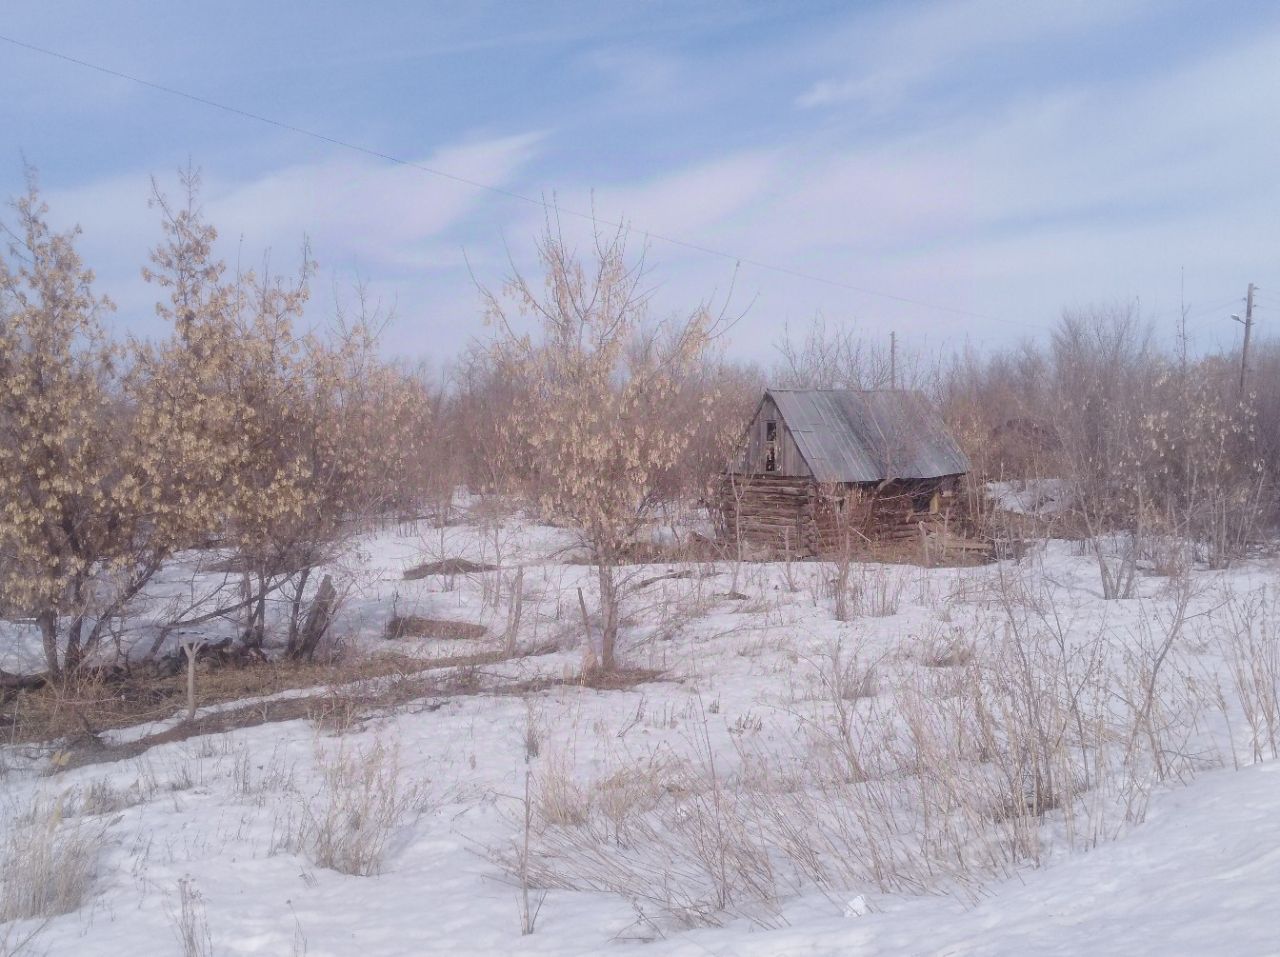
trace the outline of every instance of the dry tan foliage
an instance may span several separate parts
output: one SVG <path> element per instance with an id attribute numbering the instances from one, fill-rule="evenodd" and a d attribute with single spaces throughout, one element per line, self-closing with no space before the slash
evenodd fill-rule
<path id="1" fill-rule="evenodd" d="M 382 362 L 375 349 L 382 321 L 363 296 L 354 318 L 340 309 L 333 329 L 324 334 L 296 330 L 309 296 L 310 257 L 294 280 L 248 270 L 231 277 L 213 252 L 216 230 L 202 219 L 197 200 L 198 176 L 187 170 L 185 205 L 175 205 L 155 189 L 164 235 L 143 275 L 167 296 L 156 311 L 172 327 L 169 339 L 157 343 L 111 342 L 101 320 L 112 304 L 92 292 L 93 275 L 74 250 L 76 232 L 52 233 L 32 175 L 27 193 L 16 202 L 7 255 L 0 265 L 0 552 L 0 605 L 35 618 L 43 635 L 48 672 L 55 680 L 77 669 L 98 650 L 113 619 L 127 616 L 131 603 L 174 552 L 216 536 L 235 550 L 245 571 L 243 592 L 224 601 L 225 611 L 245 610 L 244 640 L 257 645 L 264 639 L 266 596 L 280 590 L 290 601 L 286 653 L 308 658 L 322 636 L 322 620 L 304 634 L 307 588 L 312 570 L 352 528 L 352 519 L 393 499 L 405 464 L 413 458 L 432 412 L 422 379 Z M 156 649 L 170 629 L 209 618 L 195 612 L 162 630 Z"/>
<path id="2" fill-rule="evenodd" d="M 655 324 L 650 321 L 643 263 L 628 260 L 625 231 L 596 236 L 591 256 L 579 257 L 552 225 L 537 245 L 545 281 L 542 289 L 516 271 L 500 292 L 483 290 L 489 320 L 498 331 L 488 358 L 517 398 L 501 421 L 497 454 L 519 469 L 526 488 L 545 513 L 566 518 L 580 533 L 598 573 L 602 640 L 601 667 L 615 668 L 620 594 L 616 567 L 625 560 L 637 533 L 656 505 L 660 481 L 681 463 L 698 428 L 697 404 L 712 401 L 712 394 L 702 394 L 690 408 L 685 385 L 702 369 L 720 321 L 704 303 L 679 320 Z M 538 337 L 519 332 L 525 319 L 537 324 Z"/>
<path id="3" fill-rule="evenodd" d="M 1239 356 L 1191 355 L 1183 338 L 1175 351 L 1158 348 L 1152 328 L 1131 305 L 1065 313 L 1046 347 L 1027 345 L 1013 351 L 953 357 L 939 378 L 943 408 L 982 479 L 1054 478 L 1063 482 L 1067 508 L 1033 523 L 1000 515 L 994 533 L 1084 537 L 1098 544 L 1093 550 L 1106 596 L 1118 598 L 1130 595 L 1139 561 L 1177 568 L 1189 559 L 1221 568 L 1242 556 L 1261 530 L 1280 519 L 1273 488 L 1280 473 L 1280 420 L 1267 413 L 1280 408 L 1280 377 L 1259 373 L 1279 369 L 1276 349 L 1261 349 L 1245 392 L 1238 389 Z M 976 514 L 985 514 L 985 504 L 975 495 Z"/>
<path id="4" fill-rule="evenodd" d="M 130 412 L 140 400 L 125 373 L 126 351 L 108 339 L 102 320 L 112 303 L 92 291 L 93 276 L 73 247 L 78 230 L 57 234 L 50 229 L 33 173 L 28 173 L 28 191 L 14 203 L 16 223 L 8 229 L 8 254 L 0 263 L 0 586 L 1 604 L 25 611 L 40 624 L 50 674 L 76 669 L 101 641 L 108 620 L 146 583 L 190 529 L 181 505 L 163 495 L 167 483 L 186 461 L 168 454 L 158 433 L 129 428 Z"/>
<path id="5" fill-rule="evenodd" d="M 39 917 L 50 917 L 71 912 L 82 906 L 94 880 L 99 854 L 105 843 L 106 826 L 67 820 L 63 801 L 37 797 L 28 809 L 9 818 L 9 832 L 0 848 L 0 922 Z"/>
<path id="6" fill-rule="evenodd" d="M 334 328 L 326 335 L 297 330 L 309 297 L 310 258 L 304 249 L 303 265 L 295 280 L 249 270 L 227 279 L 225 265 L 211 252 L 217 231 L 202 219 L 196 201 L 196 179 L 187 176 L 187 205 L 176 209 L 156 190 L 155 202 L 162 211 L 166 240 L 156 251 L 147 277 L 171 295 L 159 312 L 175 326 L 173 340 L 145 354 L 146 384 L 158 397 L 143 408 L 160 410 L 167 418 L 146 422 L 147 427 L 172 436 L 174 444 L 191 443 L 195 435 L 204 446 L 204 468 L 225 478 L 200 482 L 228 544 L 242 561 L 253 598 L 244 637 L 258 645 L 264 637 L 266 601 L 274 579 L 285 578 L 291 606 L 285 654 L 308 658 L 319 636 L 301 634 L 304 597 L 312 570 L 352 527 L 352 520 L 391 498 L 395 480 L 415 453 L 427 406 L 418 380 L 380 361 L 375 350 L 382 321 L 361 291 L 358 314 L 350 318 L 340 309 Z"/>

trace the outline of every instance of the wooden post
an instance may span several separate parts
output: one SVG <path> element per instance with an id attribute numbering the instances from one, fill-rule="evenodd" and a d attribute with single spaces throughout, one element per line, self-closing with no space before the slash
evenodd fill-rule
<path id="1" fill-rule="evenodd" d="M 523 582 L 523 567 L 519 567 L 514 578 L 511 589 L 511 600 L 508 610 L 508 618 L 506 630 L 504 637 L 504 652 L 510 657 L 514 656 L 516 648 L 516 639 L 522 616 Z"/>
<path id="2" fill-rule="evenodd" d="M 337 601 L 337 593 L 330 575 L 325 575 L 308 611 L 301 635 L 301 639 L 294 657 L 299 660 L 306 660 L 312 657 L 321 639 L 330 625 Z"/>
<path id="3" fill-rule="evenodd" d="M 199 650 L 204 644 L 204 639 L 185 639 L 180 643 L 187 657 L 187 702 L 188 706 L 187 721 L 194 721 L 196 710 L 195 677 L 197 655 Z"/>

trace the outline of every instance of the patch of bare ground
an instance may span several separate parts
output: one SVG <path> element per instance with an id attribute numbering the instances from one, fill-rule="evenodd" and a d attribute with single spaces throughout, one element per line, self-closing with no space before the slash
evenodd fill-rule
<path id="1" fill-rule="evenodd" d="M 422 638 L 448 640 L 473 640 L 483 638 L 488 632 L 487 627 L 475 623 L 456 620 L 435 619 L 412 615 L 402 616 L 397 615 L 390 618 L 386 624 L 385 637 L 389 639 L 414 638 Z"/>
<path id="2" fill-rule="evenodd" d="M 448 558 L 442 560 L 424 563 L 412 567 L 404 571 L 403 579 L 407 581 L 418 580 L 435 575 L 447 575 L 470 574 L 493 571 L 497 569 L 496 565 L 475 562 L 462 558 Z"/>
<path id="3" fill-rule="evenodd" d="M 620 690 L 660 680 L 663 672 L 639 668 L 624 668 L 611 671 L 593 670 L 580 675 L 571 681 L 558 681 L 557 684 L 573 684 L 598 690 Z"/>
<path id="4" fill-rule="evenodd" d="M 680 580 L 694 578 L 694 571 L 686 570 L 673 571 L 663 574 L 643 579 L 637 583 L 636 588 L 638 590 L 643 589 L 660 582 L 670 580 Z"/>
<path id="5" fill-rule="evenodd" d="M 854 562 L 931 567 L 969 567 L 990 564 L 996 555 L 993 541 L 985 537 L 966 537 L 952 533 L 930 533 L 926 541 L 913 537 L 895 541 L 861 542 L 850 547 L 849 556 Z M 839 550 L 831 549 L 818 556 L 819 561 L 838 561 L 841 556 Z"/>
<path id="6" fill-rule="evenodd" d="M 74 736 L 96 736 L 99 732 L 172 718 L 187 704 L 186 674 L 160 675 L 148 669 L 132 674 L 118 671 L 93 673 L 67 684 L 16 689 L 0 698 L 0 734 L 7 743 L 21 744 L 47 742 Z M 395 654 L 347 658 L 331 662 L 299 662 L 252 659 L 238 665 L 202 667 L 197 680 L 199 706 L 207 707 L 313 687 L 334 687 L 378 678 L 401 677 L 434 669 L 491 663 L 504 657 L 500 652 L 426 658 Z"/>
<path id="7" fill-rule="evenodd" d="M 375 687 L 349 685 L 313 695 L 257 702 L 210 713 L 129 742 L 110 745 L 94 735 L 81 734 L 68 741 L 55 753 L 53 772 L 136 757 L 155 746 L 264 724 L 306 719 L 322 726 L 341 730 L 357 725 L 375 713 L 416 702 L 424 702 L 422 710 L 436 711 L 447 699 L 485 694 L 499 696 L 530 694 L 560 686 L 582 687 L 600 691 L 618 691 L 665 679 L 662 672 L 640 668 L 538 677 L 498 682 L 483 682 L 480 667 L 510 659 L 499 652 L 414 662 L 413 670 L 398 672 L 398 679 Z M 550 646 L 532 650 L 531 656 L 555 651 Z"/>

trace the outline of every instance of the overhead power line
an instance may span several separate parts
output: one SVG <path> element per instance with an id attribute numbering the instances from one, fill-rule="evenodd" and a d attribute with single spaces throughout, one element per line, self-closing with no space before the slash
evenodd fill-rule
<path id="1" fill-rule="evenodd" d="M 378 150 L 224 103 L 5 35 L 0 34 L 0 40 L 20 48 L 140 85 L 153 90 L 328 144 L 423 172 L 451 182 L 511 199 L 549 211 L 613 228 L 626 228 L 626 224 L 603 219 L 594 214 L 566 208 L 547 200 L 475 180 Z M 752 258 L 664 234 L 640 229 L 646 237 L 674 246 L 748 266 L 877 298 L 916 306 L 935 311 L 1022 327 L 1043 328 L 1038 324 L 1011 320 L 988 314 L 939 304 L 869 288 L 826 276 Z"/>
<path id="2" fill-rule="evenodd" d="M 1188 313 L 1187 319 L 1192 320 L 1201 318 L 1212 315 L 1218 316 L 1227 307 L 1242 301 L 1242 297 L 1235 295 L 1226 298 L 1208 306 L 1202 307 Z"/>

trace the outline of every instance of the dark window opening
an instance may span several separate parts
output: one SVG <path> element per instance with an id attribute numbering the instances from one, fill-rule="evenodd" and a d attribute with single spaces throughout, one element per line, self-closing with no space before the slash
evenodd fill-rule
<path id="1" fill-rule="evenodd" d="M 765 426 L 765 472 L 772 472 L 777 470 L 776 440 L 777 436 L 777 423 L 773 421 L 766 421 Z"/>

